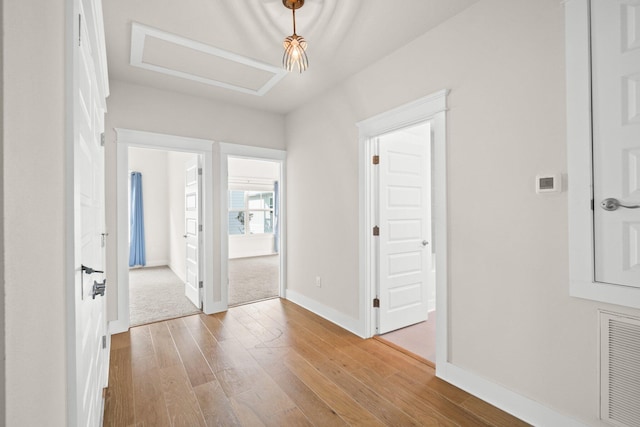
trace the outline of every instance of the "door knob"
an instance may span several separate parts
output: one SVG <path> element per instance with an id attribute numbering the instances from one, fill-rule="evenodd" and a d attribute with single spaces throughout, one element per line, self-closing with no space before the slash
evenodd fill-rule
<path id="1" fill-rule="evenodd" d="M 185 235 L 184 233 L 183 238 L 187 238 L 188 237 L 186 233 Z"/>
<path id="2" fill-rule="evenodd" d="M 621 203 L 618 199 L 612 198 L 607 198 L 602 201 L 600 205 L 604 210 L 609 211 L 614 211 L 618 209 L 620 207 L 631 209 L 635 209 L 640 208 L 640 205 L 625 205 Z"/>
<path id="3" fill-rule="evenodd" d="M 424 240 L 421 242 L 423 247 L 427 246 L 429 243 L 428 241 Z"/>
<path id="4" fill-rule="evenodd" d="M 106 287 L 106 279 L 104 279 L 102 283 L 95 281 L 94 282 L 91 293 L 92 299 L 95 299 L 96 295 L 104 296 Z"/>
<path id="5" fill-rule="evenodd" d="M 81 270 L 86 274 L 100 273 L 104 273 L 104 271 L 96 270 L 90 267 L 89 267 L 82 265 L 81 266 Z"/>

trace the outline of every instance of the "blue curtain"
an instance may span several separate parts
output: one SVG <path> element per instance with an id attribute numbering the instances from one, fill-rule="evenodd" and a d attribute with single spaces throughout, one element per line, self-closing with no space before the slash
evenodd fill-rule
<path id="1" fill-rule="evenodd" d="M 146 265 L 145 237 L 144 232 L 144 218 L 142 192 L 142 177 L 140 172 L 131 172 L 130 210 L 130 245 L 129 266 L 132 267 L 138 265 L 142 266 Z"/>
<path id="2" fill-rule="evenodd" d="M 275 180 L 274 185 L 274 252 L 279 254 L 279 182 Z"/>

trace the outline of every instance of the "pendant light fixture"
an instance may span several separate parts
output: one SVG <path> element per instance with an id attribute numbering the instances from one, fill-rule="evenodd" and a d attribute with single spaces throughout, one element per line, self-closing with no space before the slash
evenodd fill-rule
<path id="1" fill-rule="evenodd" d="M 304 5 L 304 0 L 282 0 L 284 6 L 287 8 L 292 10 L 293 18 L 293 35 L 286 37 L 283 43 L 284 48 L 283 63 L 283 67 L 288 71 L 292 71 L 296 66 L 301 73 L 308 68 L 308 59 L 305 51 L 307 47 L 307 43 L 303 37 L 297 35 L 296 32 L 295 11 Z"/>

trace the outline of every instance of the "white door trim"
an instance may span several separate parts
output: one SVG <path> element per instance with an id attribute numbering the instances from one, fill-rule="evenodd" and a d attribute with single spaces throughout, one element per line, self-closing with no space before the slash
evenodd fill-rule
<path id="1" fill-rule="evenodd" d="M 375 331 L 375 311 L 372 306 L 372 302 L 375 289 L 376 256 L 371 234 L 374 225 L 375 200 L 373 193 L 372 139 L 381 134 L 427 121 L 431 122 L 433 151 L 432 164 L 432 174 L 433 178 L 432 191 L 434 209 L 432 213 L 434 225 L 433 238 L 436 250 L 436 313 L 437 317 L 436 346 L 436 370 L 440 366 L 444 367 L 448 357 L 448 344 L 447 239 L 446 144 L 446 115 L 448 90 L 442 90 L 433 94 L 357 123 L 359 130 L 359 213 L 360 220 L 359 265 L 360 286 L 358 291 L 361 296 L 360 307 L 360 331 L 364 337 L 372 337 Z"/>
<path id="2" fill-rule="evenodd" d="M 280 258 L 279 294 L 282 298 L 286 298 L 286 252 L 287 248 L 286 241 L 286 151 L 221 142 L 217 144 L 216 154 L 219 167 L 218 186 L 214 186 L 215 200 L 219 201 L 219 208 L 218 215 L 220 219 L 218 228 L 220 237 L 220 255 L 216 261 L 216 267 L 220 273 L 219 279 L 222 284 L 221 301 L 226 310 L 228 306 L 228 194 L 228 157 L 235 157 L 259 160 L 273 161 L 280 164 L 279 197 L 280 206 L 279 215 L 280 232 L 279 247 Z"/>
<path id="3" fill-rule="evenodd" d="M 129 279 L 128 256 L 129 252 L 128 241 L 128 202 L 127 198 L 128 156 L 129 147 L 147 148 L 196 153 L 202 156 L 203 177 L 202 182 L 203 220 L 202 218 L 204 246 L 201 253 L 203 260 L 214 259 L 214 229 L 215 213 L 213 207 L 214 193 L 210 188 L 216 184 L 213 177 L 213 141 L 179 136 L 126 129 L 116 128 L 117 173 L 116 184 L 117 216 L 117 288 L 118 318 L 109 323 L 109 331 L 113 334 L 127 331 L 129 327 Z M 219 301 L 214 300 L 215 290 L 221 288 L 219 277 L 214 275 L 213 262 L 205 262 L 203 266 L 203 311 L 208 314 L 224 310 Z"/>
<path id="4" fill-rule="evenodd" d="M 636 308 L 640 308 L 640 289 L 631 287 L 602 283 L 594 281 L 594 258 L 593 213 L 591 207 L 593 196 L 592 165 L 591 65 L 590 48 L 590 19 L 589 0 L 565 0 L 565 29 L 567 105 L 568 200 L 569 220 L 569 247 L 570 295 L 577 297 Z"/>

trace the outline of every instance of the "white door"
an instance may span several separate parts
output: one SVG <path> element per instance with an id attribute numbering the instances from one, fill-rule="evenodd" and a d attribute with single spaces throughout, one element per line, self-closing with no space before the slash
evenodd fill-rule
<path id="1" fill-rule="evenodd" d="M 185 227 L 186 261 L 185 295 L 189 298 L 196 307 L 202 308 L 202 299 L 200 289 L 201 278 L 199 260 L 200 236 L 200 208 L 199 195 L 200 191 L 199 156 L 195 156 L 193 160 L 186 162 L 185 167 Z"/>
<path id="2" fill-rule="evenodd" d="M 631 286 L 640 287 L 640 208 L 640 151 L 640 3 L 635 0 L 592 0 L 592 60 L 594 203 L 595 281 Z"/>
<path id="3" fill-rule="evenodd" d="M 384 333 L 427 320 L 428 316 L 428 279 L 431 267 L 430 173 L 430 126 L 428 123 L 411 128 L 404 129 L 380 136 L 378 140 L 379 163 L 377 168 L 378 174 L 378 222 L 379 226 L 378 249 L 378 295 L 379 301 L 378 334 Z"/>
<path id="4" fill-rule="evenodd" d="M 103 284 L 105 279 L 103 274 L 105 254 L 104 241 L 104 156 L 101 137 L 104 127 L 104 110 L 100 99 L 85 17 L 80 4 L 80 19 L 85 25 L 79 24 L 81 43 L 74 43 L 75 52 L 74 59 L 74 221 L 75 304 L 75 380 L 70 389 L 76 420 L 71 420 L 70 425 L 85 426 L 97 426 L 101 424 L 103 409 L 103 388 L 107 386 L 108 352 L 105 310 L 106 298 L 95 291 L 94 283 Z"/>

